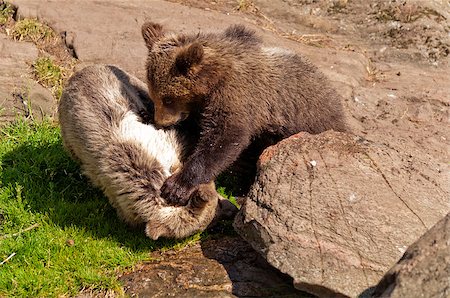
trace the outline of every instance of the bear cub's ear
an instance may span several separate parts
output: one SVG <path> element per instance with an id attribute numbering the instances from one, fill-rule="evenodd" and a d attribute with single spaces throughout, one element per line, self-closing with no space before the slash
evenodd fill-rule
<path id="1" fill-rule="evenodd" d="M 178 54 L 175 61 L 175 66 L 179 73 L 186 75 L 193 66 L 200 64 L 203 59 L 204 53 L 202 44 L 195 42 L 188 47 L 181 50 Z"/>
<path id="2" fill-rule="evenodd" d="M 147 47 L 150 51 L 152 48 L 154 43 L 161 39 L 164 35 L 163 29 L 162 25 L 156 23 L 150 22 L 145 22 L 142 27 L 142 35 L 145 41 Z"/>

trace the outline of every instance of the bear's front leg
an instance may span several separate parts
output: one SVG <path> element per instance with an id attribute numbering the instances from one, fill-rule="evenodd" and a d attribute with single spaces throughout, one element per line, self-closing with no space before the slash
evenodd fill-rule
<path id="1" fill-rule="evenodd" d="M 192 192 L 201 184 L 208 183 L 212 181 L 224 170 L 237 159 L 240 154 L 250 144 L 250 135 L 246 133 L 246 130 L 240 127 L 228 124 L 227 126 L 220 126 L 210 130 L 205 134 L 203 134 L 192 154 L 183 165 L 181 171 L 173 175 L 167 179 L 161 188 L 161 195 L 170 205 L 186 205 Z"/>

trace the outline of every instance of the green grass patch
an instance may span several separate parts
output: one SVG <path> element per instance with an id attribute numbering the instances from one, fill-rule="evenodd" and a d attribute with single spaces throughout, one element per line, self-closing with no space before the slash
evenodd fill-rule
<path id="1" fill-rule="evenodd" d="M 65 68 L 57 64 L 54 60 L 49 57 L 40 57 L 32 65 L 34 74 L 38 82 L 45 87 L 50 88 L 57 99 L 59 99 L 62 95 L 64 79 L 67 77 Z"/>
<path id="2" fill-rule="evenodd" d="M 225 187 L 222 186 L 218 186 L 217 188 L 217 192 L 222 196 L 226 198 L 232 203 L 239 208 L 239 206 L 237 202 L 235 197 L 233 195 L 231 191 Z M 219 184 L 220 185 L 220 181 Z"/>
<path id="3" fill-rule="evenodd" d="M 15 10 L 14 7 L 10 4 L 6 2 L 0 1 L 0 25 L 4 25 L 5 24 L 12 19 Z"/>
<path id="4" fill-rule="evenodd" d="M 62 146 L 59 128 L 48 120 L 38 124 L 19 120 L 14 123 L 0 129 L 0 263 L 15 252 L 13 257 L 0 266 L 0 297 L 40 297 L 73 296 L 83 289 L 95 291 L 112 290 L 119 294 L 123 291 L 117 279 L 118 272 L 131 268 L 138 262 L 149 258 L 149 252 L 156 249 L 178 248 L 206 236 L 198 234 L 181 241 L 165 240 L 153 241 L 145 236 L 143 229 L 132 230 L 119 220 L 114 210 L 100 191 L 92 187 L 85 177 L 81 175 L 79 166 L 67 155 Z"/>
<path id="5" fill-rule="evenodd" d="M 31 41 L 35 43 L 48 41 L 55 37 L 54 31 L 48 26 L 40 22 L 36 19 L 22 19 L 24 20 L 17 21 L 14 26 L 11 33 L 14 39 L 20 41 Z"/>

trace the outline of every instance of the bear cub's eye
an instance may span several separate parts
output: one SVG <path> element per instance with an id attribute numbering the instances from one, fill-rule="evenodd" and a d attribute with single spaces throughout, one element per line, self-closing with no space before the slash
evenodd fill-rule
<path id="1" fill-rule="evenodd" d="M 162 100 L 163 104 L 166 105 L 171 105 L 173 103 L 173 99 L 169 97 L 163 97 Z"/>

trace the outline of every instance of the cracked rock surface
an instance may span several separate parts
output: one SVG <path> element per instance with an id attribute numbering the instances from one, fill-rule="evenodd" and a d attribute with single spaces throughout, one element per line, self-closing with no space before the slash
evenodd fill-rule
<path id="1" fill-rule="evenodd" d="M 431 179 L 424 171 L 428 167 L 428 160 L 423 156 L 415 156 L 412 160 L 409 152 L 399 152 L 385 145 L 352 135 L 329 131 L 316 136 L 301 132 L 265 150 L 259 159 L 259 172 L 246 201 L 235 221 L 235 227 L 241 236 L 245 239 L 275 267 L 293 277 L 295 286 L 299 289 L 321 296 L 357 296 L 368 288 L 374 286 L 388 269 L 399 259 L 407 247 L 450 211 L 449 201 L 450 193 L 443 182 L 448 181 L 448 173 L 442 173 Z"/>

